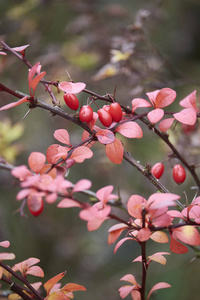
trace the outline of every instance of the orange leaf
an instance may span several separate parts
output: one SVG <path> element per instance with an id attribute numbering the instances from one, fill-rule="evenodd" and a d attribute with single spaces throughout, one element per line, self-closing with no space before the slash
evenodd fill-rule
<path id="1" fill-rule="evenodd" d="M 140 242 L 146 241 L 150 238 L 151 232 L 149 228 L 143 228 L 139 230 L 138 234 L 137 238 L 138 236 L 139 241 L 142 241 Z"/>
<path id="2" fill-rule="evenodd" d="M 153 233 L 152 233 L 150 237 L 153 241 L 160 243 L 167 243 L 169 240 L 167 234 L 161 231 L 157 231 Z"/>
<path id="3" fill-rule="evenodd" d="M 106 145 L 106 154 L 110 161 L 116 164 L 121 164 L 123 159 L 123 146 L 120 140 L 116 139 L 115 140 L 113 143 L 109 144 Z"/>
<path id="4" fill-rule="evenodd" d="M 174 229 L 172 234 L 173 238 L 178 239 L 183 242 L 190 245 L 195 246 L 199 246 L 200 244 L 200 236 L 198 231 L 195 227 L 187 225 L 182 227 Z"/>
<path id="5" fill-rule="evenodd" d="M 66 295 L 64 295 L 66 294 L 60 291 L 56 291 L 58 292 L 54 292 L 45 298 L 45 300 L 70 300 L 70 298 Z"/>
<path id="6" fill-rule="evenodd" d="M 69 134 L 67 130 L 63 129 L 59 129 L 55 131 L 54 134 L 54 138 L 58 140 L 60 142 L 64 144 L 70 145 Z"/>
<path id="7" fill-rule="evenodd" d="M 44 285 L 45 290 L 47 291 L 47 295 L 48 295 L 53 286 L 65 276 L 66 272 L 67 271 L 60 273 L 57 275 L 48 280 Z"/>
<path id="8" fill-rule="evenodd" d="M 69 292 L 80 291 L 86 291 L 86 288 L 84 286 L 74 283 L 68 283 L 60 290 L 63 291 Z"/>
<path id="9" fill-rule="evenodd" d="M 180 254 L 182 254 L 188 252 L 188 248 L 187 247 L 176 240 L 171 236 L 170 243 L 170 250 L 175 253 Z"/>
<path id="10" fill-rule="evenodd" d="M 108 232 L 109 232 L 108 239 L 108 243 L 109 245 L 113 244 L 124 230 L 128 228 L 128 226 L 126 224 L 120 223 L 121 224 L 117 224 L 111 227 Z"/>
<path id="11" fill-rule="evenodd" d="M 86 159 L 88 159 L 92 157 L 93 156 L 93 152 L 88 148 L 83 146 L 81 146 L 77 148 L 73 151 L 71 156 L 70 157 L 70 158 L 75 160 L 77 163 L 81 163 Z"/>
<path id="12" fill-rule="evenodd" d="M 39 173 L 44 166 L 45 164 L 46 158 L 44 154 L 39 152 L 33 152 L 29 155 L 28 162 L 29 166 L 32 171 L 36 173 Z"/>
<path id="13" fill-rule="evenodd" d="M 34 89 L 33 90 L 33 94 L 31 93 L 32 96 L 34 96 L 35 90 L 37 86 L 40 81 L 44 76 L 46 73 L 47 72 L 43 72 L 39 74 L 32 80 L 31 80 L 30 84 L 30 88 Z"/>

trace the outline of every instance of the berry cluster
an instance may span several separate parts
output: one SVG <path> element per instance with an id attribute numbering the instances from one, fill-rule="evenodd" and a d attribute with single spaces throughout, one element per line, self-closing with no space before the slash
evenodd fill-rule
<path id="1" fill-rule="evenodd" d="M 179 164 L 175 164 L 173 168 L 173 177 L 174 181 L 178 184 L 182 184 L 185 180 L 186 178 L 186 174 L 185 170 L 183 166 Z M 164 171 L 164 167 L 163 163 L 159 163 L 161 162 L 157 163 L 152 167 L 151 172 L 157 179 L 160 179 Z"/>
<path id="2" fill-rule="evenodd" d="M 122 118 L 122 110 L 120 104 L 116 102 L 111 103 L 113 104 L 108 105 L 104 105 L 103 108 L 99 108 L 97 114 L 98 112 L 99 119 L 102 124 L 106 127 L 109 127 L 112 123 L 113 122 L 119 122 Z M 80 110 L 79 115 L 79 119 L 83 122 L 89 123 L 92 120 L 93 116 L 93 109 L 88 105 L 84 105 Z M 64 96 L 64 100 L 66 104 L 69 108 L 73 110 L 77 110 L 79 107 L 79 101 L 77 97 L 73 94 L 69 93 L 65 93 Z"/>

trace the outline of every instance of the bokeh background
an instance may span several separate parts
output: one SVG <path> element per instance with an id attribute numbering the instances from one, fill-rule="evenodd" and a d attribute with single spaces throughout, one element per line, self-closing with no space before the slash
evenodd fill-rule
<path id="1" fill-rule="evenodd" d="M 26 52 L 27 59 L 33 64 L 39 61 L 46 72 L 45 80 L 69 80 L 67 73 L 76 81 L 82 81 L 87 84 L 87 88 L 100 94 L 113 93 L 116 87 L 116 99 L 125 105 L 131 105 L 131 100 L 135 97 L 145 97 L 146 92 L 169 86 L 177 91 L 177 99 L 170 109 L 176 109 L 180 100 L 195 89 L 199 94 L 200 56 L 200 4 L 198 0 L 153 1 L 121 0 L 22 0 L 0 0 L 0 38 L 12 47 L 30 44 Z M 88 291 L 77 293 L 74 299 L 107 299 L 118 300 L 120 297 L 117 290 L 123 284 L 118 280 L 127 273 L 134 274 L 140 281 L 141 267 L 138 263 L 133 264 L 132 260 L 139 255 L 139 247 L 132 243 L 123 245 L 114 256 L 113 251 L 114 246 L 107 246 L 107 231 L 114 222 L 108 221 L 97 231 L 88 233 L 85 222 L 78 218 L 78 209 L 58 209 L 55 205 L 46 205 L 42 215 L 34 219 L 27 210 L 27 218 L 23 218 L 16 212 L 20 204 L 14 199 L 19 188 L 7 171 L 0 169 L 0 240 L 8 239 L 11 243 L 11 249 L 16 255 L 16 262 L 35 256 L 41 260 L 40 265 L 45 271 L 45 280 L 67 269 L 67 274 L 63 282 L 74 282 L 84 285 Z M 27 158 L 32 151 L 40 151 L 45 153 L 49 145 L 56 142 L 52 135 L 56 129 L 65 128 L 69 131 L 72 144 L 80 141 L 82 130 L 74 125 L 58 117 L 52 117 L 46 111 L 34 110 L 25 120 L 21 121 L 28 109 L 25 104 L 0 114 L 0 155 L 15 165 L 27 164 Z M 140 194 L 147 198 L 156 189 L 132 167 L 125 162 L 120 165 L 115 165 L 108 161 L 103 148 L 96 146 L 93 158 L 80 165 L 75 165 L 70 171 L 68 179 L 74 183 L 83 177 L 93 181 L 92 191 L 96 191 L 103 186 L 110 184 L 114 185 L 115 193 L 120 190 L 122 201 L 126 203 L 131 194 Z M 152 299 L 168 299 L 197 300 L 200 296 L 200 259 L 193 260 L 194 252 L 190 250 L 186 255 L 173 254 L 167 258 L 167 265 L 163 266 L 155 264 L 150 268 L 147 280 L 147 291 L 158 281 L 165 281 L 172 284 L 172 288 L 160 291 L 152 295 Z M 140 140 L 123 141 L 127 151 L 144 165 L 148 163 L 152 164 L 163 159 L 171 152 L 150 130 L 144 128 L 144 138 Z M 27 74 L 27 67 L 13 56 L 9 54 L 0 58 L 0 70 L 1 82 L 13 89 L 28 93 Z M 182 128 L 178 125 L 171 135 L 171 139 L 185 157 L 195 164 L 199 161 L 199 134 L 198 127 L 191 135 L 185 136 Z M 180 193 L 184 204 L 186 191 L 189 202 L 194 197 L 196 190 L 190 187 L 195 185 L 188 173 L 187 183 L 177 186 L 172 179 L 170 163 L 165 161 L 166 169 L 162 182 L 172 193 Z M 160 251 L 169 251 L 169 245 L 159 245 L 149 242 L 148 255 Z M 51 99 L 42 86 L 37 89 L 37 97 L 50 104 Z M 4 93 L 0 93 L 0 106 L 16 100 Z M 79 101 L 86 104 L 87 94 L 79 95 Z M 55 93 L 61 102 L 62 108 L 69 111 L 60 95 Z M 171 165 L 175 164 L 177 160 L 172 160 Z"/>

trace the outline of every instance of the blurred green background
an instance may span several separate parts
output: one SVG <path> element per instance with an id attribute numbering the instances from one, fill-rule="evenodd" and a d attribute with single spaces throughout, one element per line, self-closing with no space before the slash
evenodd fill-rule
<path id="1" fill-rule="evenodd" d="M 200 56 L 200 4 L 198 0 L 151 1 L 123 0 L 67 0 L 40 0 L 12 1 L 0 0 L 0 39 L 12 47 L 30 44 L 26 52 L 27 59 L 33 64 L 40 61 L 43 70 L 47 72 L 45 80 L 68 80 L 67 71 L 75 81 L 82 81 L 87 84 L 87 88 L 100 94 L 113 93 L 116 86 L 116 99 L 125 105 L 131 106 L 131 100 L 135 97 L 145 97 L 146 92 L 164 87 L 171 87 L 177 91 L 177 99 L 171 109 L 178 109 L 178 101 L 197 88 L 199 94 Z M 114 256 L 113 251 L 114 246 L 107 246 L 107 231 L 113 222 L 108 220 L 98 231 L 88 233 L 86 223 L 78 218 L 78 209 L 58 209 L 55 204 L 45 206 L 43 214 L 35 219 L 27 210 L 27 218 L 22 218 L 16 212 L 20 204 L 15 199 L 19 187 L 7 171 L 0 169 L 0 240 L 8 239 L 11 243 L 11 249 L 17 256 L 16 262 L 35 256 L 41 260 L 40 266 L 44 268 L 45 274 L 44 282 L 55 275 L 67 269 L 67 274 L 63 282 L 75 282 L 85 286 L 88 291 L 75 294 L 75 299 L 110 299 L 114 300 L 121 299 L 117 290 L 122 284 L 118 280 L 127 273 L 134 274 L 140 281 L 141 269 L 139 263 L 132 264 L 132 260 L 139 255 L 139 247 L 132 243 L 123 245 Z M 7 159 L 16 165 L 27 164 L 27 158 L 32 151 L 40 151 L 45 153 L 49 145 L 56 142 L 52 135 L 56 129 L 65 128 L 69 131 L 72 143 L 80 142 L 82 130 L 60 118 L 51 116 L 45 111 L 35 110 L 22 122 L 23 117 L 27 111 L 26 104 L 0 113 L 0 122 L 6 126 L 0 125 L 0 156 L 8 155 Z M 76 164 L 70 171 L 68 179 L 74 183 L 85 177 L 93 182 L 92 190 L 95 191 L 108 184 L 114 185 L 115 193 L 119 190 L 124 204 L 132 194 L 140 194 L 147 198 L 155 191 L 154 187 L 133 168 L 125 162 L 120 165 L 114 165 L 105 157 L 104 147 L 95 146 L 93 158 L 81 164 Z M 189 263 L 195 254 L 190 249 L 186 255 L 178 255 L 174 254 L 167 258 L 167 265 L 163 266 L 155 264 L 150 267 L 147 282 L 147 291 L 158 281 L 166 281 L 172 285 L 171 289 L 162 290 L 152 295 L 152 299 L 169 299 L 196 300 L 200 298 L 199 260 Z M 152 165 L 169 154 L 169 149 L 148 130 L 144 128 L 144 138 L 140 140 L 123 139 L 126 150 L 144 165 L 148 162 Z M 27 67 L 13 56 L 9 54 L 0 58 L 0 74 L 2 84 L 28 94 Z M 199 133 L 198 128 L 194 134 L 185 137 L 181 127 L 177 126 L 171 139 L 183 154 L 192 162 L 197 163 L 199 156 Z M 188 173 L 187 183 L 178 187 L 172 180 L 170 164 L 166 160 L 166 170 L 162 182 L 170 191 L 181 195 L 183 203 L 185 201 L 184 190 L 190 202 L 196 191 L 189 188 L 195 184 Z M 148 255 L 159 251 L 169 251 L 169 245 L 159 245 L 149 242 Z M 36 96 L 50 104 L 51 99 L 42 86 L 36 90 Z M 0 107 L 16 99 L 4 93 L 0 93 Z M 129 55 L 127 60 L 117 61 L 116 53 L 113 49 Z M 7 139 L 7 133 L 12 125 L 17 127 L 11 137 Z M 62 99 L 62 95 L 56 94 L 64 110 L 69 111 Z M 80 102 L 87 103 L 87 94 L 79 95 Z M 178 161 L 172 160 L 172 165 Z"/>

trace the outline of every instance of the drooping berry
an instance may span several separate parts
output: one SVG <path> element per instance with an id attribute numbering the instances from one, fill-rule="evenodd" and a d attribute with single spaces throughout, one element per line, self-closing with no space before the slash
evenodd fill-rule
<path id="1" fill-rule="evenodd" d="M 93 116 L 93 112 L 92 108 L 88 105 L 86 105 L 82 107 L 79 113 L 79 119 L 83 122 L 89 123 L 92 120 Z"/>
<path id="2" fill-rule="evenodd" d="M 122 119 L 122 110 L 120 105 L 118 104 L 120 103 L 115 102 L 111 104 L 110 107 L 110 113 L 112 117 L 113 121 L 118 122 Z"/>
<path id="3" fill-rule="evenodd" d="M 69 108 L 73 110 L 77 110 L 79 107 L 79 101 L 77 97 L 73 94 L 67 93 L 65 93 L 63 97 L 66 104 Z"/>
<path id="4" fill-rule="evenodd" d="M 159 162 L 160 163 L 157 163 L 152 167 L 151 172 L 157 179 L 161 179 L 160 178 L 162 175 L 164 171 L 164 166 L 163 164 Z"/>
<path id="5" fill-rule="evenodd" d="M 97 113 L 98 113 L 100 122 L 106 127 L 109 127 L 112 123 L 112 118 L 110 114 L 111 113 L 109 113 L 105 110 L 102 108 L 100 109 L 99 109 Z"/>
<path id="6" fill-rule="evenodd" d="M 178 184 L 180 184 L 184 182 L 186 178 L 186 174 L 185 170 L 183 166 L 179 164 L 178 164 L 174 166 L 173 169 L 173 177 L 174 181 Z"/>

